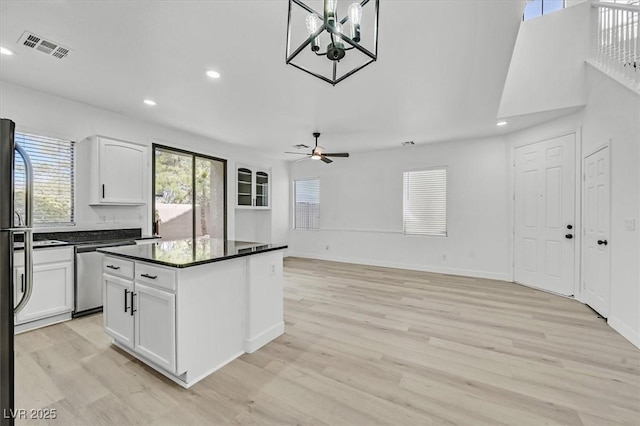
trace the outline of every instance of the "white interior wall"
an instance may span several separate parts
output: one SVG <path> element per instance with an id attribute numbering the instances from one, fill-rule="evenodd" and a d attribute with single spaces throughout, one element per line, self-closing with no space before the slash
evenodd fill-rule
<path id="1" fill-rule="evenodd" d="M 522 23 L 519 31 L 504 88 L 497 117 L 510 117 L 545 111 L 555 110 L 584 105 L 586 100 L 584 86 L 585 82 L 584 71 L 585 65 L 584 60 L 588 57 L 589 47 L 589 26 L 591 14 L 591 5 L 586 3 L 551 13 L 540 18 L 535 18 Z"/>
<path id="2" fill-rule="evenodd" d="M 349 159 L 336 159 L 331 165 L 313 161 L 304 161 L 291 164 L 291 179 L 320 178 L 320 231 L 292 230 L 290 234 L 290 255 L 358 263 L 499 279 L 507 279 L 509 270 L 508 265 L 507 193 L 508 171 L 505 138 L 497 137 L 488 139 L 420 145 L 392 150 L 352 154 Z M 403 171 L 436 166 L 448 166 L 448 237 L 440 237 L 404 235 L 402 214 Z"/>
<path id="3" fill-rule="evenodd" d="M 18 129 L 80 141 L 91 135 L 98 134 L 151 146 L 154 142 L 220 158 L 227 159 L 227 235 L 230 240 L 235 238 L 236 230 L 240 230 L 244 239 L 263 241 L 285 241 L 288 230 L 281 218 L 271 219 L 288 213 L 288 191 L 275 190 L 272 198 L 273 212 L 247 212 L 236 220 L 235 197 L 236 178 L 235 165 L 237 161 L 261 164 L 270 167 L 279 181 L 288 180 L 288 165 L 283 161 L 261 156 L 252 150 L 163 126 L 130 118 L 118 113 L 0 81 L 0 116 L 14 120 Z M 141 227 L 144 233 L 150 233 L 150 205 L 140 207 L 122 206 L 89 206 L 86 191 L 76 193 L 76 229 L 85 229 Z M 147 197 L 150 201 L 151 183 L 150 177 Z M 255 222 L 265 222 L 270 226 L 257 226 Z M 85 180 L 87 176 L 78 175 L 75 180 Z M 101 216 L 106 216 L 106 223 L 102 221 Z M 268 234 L 263 231 L 269 229 Z"/>
<path id="4" fill-rule="evenodd" d="M 611 208 L 609 245 L 611 264 L 610 314 L 608 321 L 611 326 L 635 345 L 640 347 L 640 269 L 638 261 L 640 254 L 640 236 L 638 230 L 638 219 L 640 215 L 640 96 L 594 68 L 587 66 L 585 75 L 587 79 L 587 105 L 579 112 L 518 132 L 508 135 L 510 149 L 515 146 L 538 141 L 573 132 L 577 133 L 579 142 L 577 151 L 579 166 L 583 157 L 609 141 L 611 149 Z M 635 221 L 635 230 L 625 229 L 628 220 Z M 582 286 L 580 282 L 576 296 L 580 301 Z"/>
<path id="5" fill-rule="evenodd" d="M 610 234 L 611 283 L 609 324 L 640 348 L 640 265 L 637 260 L 640 255 L 640 237 L 638 229 L 638 219 L 640 215 L 640 201 L 638 189 L 640 185 L 640 96 L 594 68 L 589 67 L 587 74 L 589 85 L 588 104 L 584 111 L 583 134 L 583 146 L 585 154 L 603 145 L 606 141 L 610 141 L 611 167 L 611 199 Z M 635 221 L 635 230 L 626 229 L 627 221 Z"/>

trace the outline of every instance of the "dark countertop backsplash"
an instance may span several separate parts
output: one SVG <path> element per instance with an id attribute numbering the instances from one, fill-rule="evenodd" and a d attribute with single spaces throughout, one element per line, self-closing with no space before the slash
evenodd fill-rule
<path id="1" fill-rule="evenodd" d="M 72 243 L 100 242 L 105 241 L 142 239 L 141 228 L 127 228 L 125 229 L 108 229 L 94 230 L 72 231 L 42 232 L 33 233 L 33 241 L 54 240 L 64 241 Z M 14 236 L 14 242 L 24 242 L 24 234 L 15 233 Z"/>

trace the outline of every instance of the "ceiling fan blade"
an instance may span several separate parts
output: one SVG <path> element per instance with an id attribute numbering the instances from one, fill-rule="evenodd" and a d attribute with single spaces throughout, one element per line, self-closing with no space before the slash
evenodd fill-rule
<path id="1" fill-rule="evenodd" d="M 333 161 L 325 156 L 326 155 L 322 155 L 320 159 L 325 163 L 332 163 Z"/>
<path id="2" fill-rule="evenodd" d="M 294 162 L 298 162 L 308 160 L 312 157 L 309 155 L 307 156 L 306 157 L 295 160 Z"/>
<path id="3" fill-rule="evenodd" d="M 323 155 L 327 156 L 338 157 L 349 157 L 349 153 L 323 153 Z"/>
<path id="4" fill-rule="evenodd" d="M 298 152 L 285 152 L 283 153 L 289 154 L 304 155 L 308 155 L 310 154 Z"/>

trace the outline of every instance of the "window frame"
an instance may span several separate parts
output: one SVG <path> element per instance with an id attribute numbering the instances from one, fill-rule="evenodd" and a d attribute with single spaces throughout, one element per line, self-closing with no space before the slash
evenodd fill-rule
<path id="1" fill-rule="evenodd" d="M 402 179 L 402 201 L 403 205 L 402 214 L 402 234 L 408 236 L 431 237 L 440 237 L 447 238 L 449 235 L 449 167 L 445 165 L 440 166 L 432 166 L 415 168 L 403 170 Z M 444 224 L 445 222 L 444 233 L 413 233 L 415 232 L 408 233 L 406 229 L 406 217 L 407 189 L 405 185 L 405 177 L 407 173 L 435 171 L 438 170 L 443 170 L 445 173 L 445 194 L 444 192 L 445 201 Z"/>
<path id="2" fill-rule="evenodd" d="M 152 232 L 155 232 L 155 207 L 156 202 L 155 198 L 156 168 L 156 163 L 155 158 L 157 149 L 167 151 L 171 151 L 180 154 L 192 156 L 192 188 L 194 188 L 196 181 L 196 164 L 197 158 L 222 162 L 224 171 L 223 178 L 223 210 L 224 214 L 223 221 L 223 232 L 225 242 L 228 236 L 228 212 L 227 208 L 228 198 L 228 190 L 227 186 L 228 180 L 227 160 L 222 158 L 202 154 L 162 144 L 152 143 L 151 158 L 151 216 L 150 214 Z M 192 207 L 192 238 L 196 239 L 197 218 L 196 200 L 193 196 Z"/>
<path id="3" fill-rule="evenodd" d="M 528 17 L 526 16 L 526 12 L 528 5 L 529 7 L 529 3 L 528 1 L 525 5 L 525 9 L 523 11 L 522 21 L 528 21 L 528 20 L 543 16 L 547 14 L 562 10 L 567 8 L 567 0 L 562 0 L 562 7 L 558 9 L 554 9 L 549 12 L 545 12 L 544 5 L 547 0 L 540 0 L 540 12 L 539 16 L 538 14 Z M 603 0 L 606 1 L 608 0 Z"/>
<path id="4" fill-rule="evenodd" d="M 321 204 L 320 197 L 320 177 L 310 177 L 308 178 L 292 179 L 292 229 L 298 231 L 317 231 L 321 229 L 320 224 L 321 217 L 320 214 L 320 208 Z M 311 181 L 318 181 L 318 220 L 317 227 L 297 227 L 296 220 L 297 214 L 296 190 L 297 182 L 308 182 Z"/>
<path id="5" fill-rule="evenodd" d="M 70 222 L 37 222 L 36 206 L 34 201 L 33 207 L 33 227 L 36 228 L 64 228 L 77 226 L 77 157 L 77 140 L 71 137 L 54 134 L 47 132 L 25 128 L 16 127 L 14 134 L 14 139 L 15 143 L 24 147 L 24 143 L 19 140 L 24 138 L 24 136 L 20 137 L 17 135 L 25 135 L 32 136 L 36 138 L 41 138 L 52 139 L 69 143 L 71 152 L 70 159 Z M 36 166 L 34 169 L 34 193 L 36 192 L 35 187 Z M 22 158 L 17 154 L 16 161 L 22 163 Z M 33 156 L 27 151 L 30 157 Z"/>

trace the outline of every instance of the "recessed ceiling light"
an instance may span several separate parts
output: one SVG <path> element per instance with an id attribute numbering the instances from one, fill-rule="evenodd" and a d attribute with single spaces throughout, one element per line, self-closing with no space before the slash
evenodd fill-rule
<path id="1" fill-rule="evenodd" d="M 508 124 L 508 122 L 506 121 L 500 121 L 495 124 L 498 126 L 504 126 Z"/>
<path id="2" fill-rule="evenodd" d="M 143 102 L 147 105 L 150 106 L 155 106 L 158 104 L 154 101 L 149 99 L 145 99 Z"/>
<path id="3" fill-rule="evenodd" d="M 216 71 L 212 70 L 208 70 L 206 73 L 207 76 L 211 78 L 216 79 L 220 78 L 221 74 Z"/>
<path id="4" fill-rule="evenodd" d="M 0 46 L 0 54 L 7 55 L 13 55 L 16 53 L 11 50 L 3 46 Z"/>

